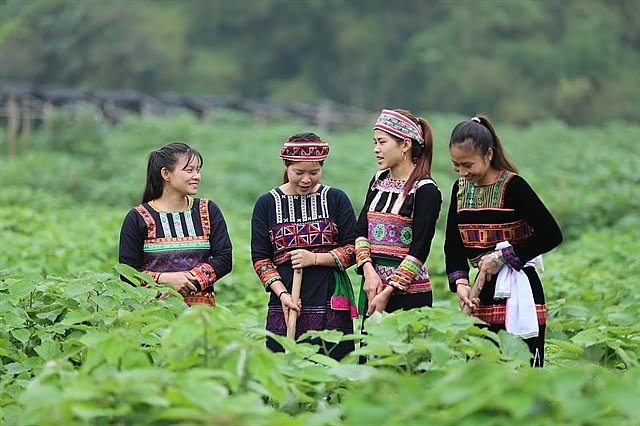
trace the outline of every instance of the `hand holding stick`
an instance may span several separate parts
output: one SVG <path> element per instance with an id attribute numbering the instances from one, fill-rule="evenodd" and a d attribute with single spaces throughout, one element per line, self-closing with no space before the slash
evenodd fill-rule
<path id="1" fill-rule="evenodd" d="M 293 303 L 297 306 L 299 300 L 303 273 L 301 268 L 297 269 L 294 269 L 293 286 L 291 295 Z M 294 311 L 290 311 L 288 316 L 287 333 L 287 337 L 294 339 L 295 337 L 297 321 L 298 313 Z"/>
<path id="2" fill-rule="evenodd" d="M 480 272 L 473 287 L 472 286 L 471 292 L 469 296 L 469 300 L 471 301 L 475 298 L 479 297 L 481 290 L 485 282 L 485 273 Z M 467 315 L 471 315 L 473 309 L 465 303 L 462 308 L 463 313 Z"/>

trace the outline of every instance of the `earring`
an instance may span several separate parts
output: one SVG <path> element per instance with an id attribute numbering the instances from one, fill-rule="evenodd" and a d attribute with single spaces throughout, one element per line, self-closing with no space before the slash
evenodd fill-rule
<path id="1" fill-rule="evenodd" d="M 406 160 L 406 152 L 403 152 L 402 156 L 403 154 L 403 161 Z"/>

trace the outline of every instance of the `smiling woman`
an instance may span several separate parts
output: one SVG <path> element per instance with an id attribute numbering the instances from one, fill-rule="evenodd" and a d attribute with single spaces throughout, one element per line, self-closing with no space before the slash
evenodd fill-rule
<path id="1" fill-rule="evenodd" d="M 351 202 L 342 190 L 321 184 L 322 166 L 329 153 L 329 145 L 313 133 L 301 133 L 293 136 L 286 141 L 280 153 L 285 168 L 283 184 L 260 197 L 255 204 L 252 219 L 251 250 L 253 265 L 266 291 L 270 293 L 266 329 L 278 335 L 286 335 L 289 315 L 301 315 L 296 325 L 295 338 L 310 330 L 334 329 L 350 335 L 354 332 L 352 318 L 357 315 L 352 287 L 345 270 L 354 264 L 355 216 Z M 327 355 L 340 360 L 354 348 L 353 341 L 333 345 L 325 344 Z M 293 278 L 295 270 L 304 270 L 304 277 L 300 292 L 300 306 L 292 299 Z M 282 351 L 282 346 L 269 336 L 266 344 L 272 351 Z M 324 344 L 318 340 L 312 340 L 313 343 Z"/>
<path id="2" fill-rule="evenodd" d="M 473 315 L 485 321 L 491 331 L 505 330 L 524 339 L 532 354 L 532 366 L 542 367 L 544 363 L 544 343 L 546 327 L 546 302 L 541 282 L 535 268 L 543 265 L 541 256 L 562 242 L 562 232 L 552 215 L 528 183 L 518 175 L 516 169 L 507 157 L 499 137 L 487 116 L 477 115 L 456 125 L 452 132 L 449 145 L 453 170 L 461 175 L 453 185 L 446 226 L 445 257 L 450 290 L 457 294 L 461 308 L 465 305 L 473 310 Z M 478 280 L 479 298 L 472 298 L 469 277 L 470 265 L 479 270 L 478 276 L 484 278 Z"/>
<path id="3" fill-rule="evenodd" d="M 198 151 L 181 142 L 173 142 L 150 153 L 148 157 L 147 179 L 142 202 L 129 211 L 121 228 L 119 248 L 119 262 L 149 274 L 156 283 L 170 285 L 183 296 L 187 305 L 202 304 L 215 306 L 214 283 L 232 270 L 232 247 L 223 215 L 215 202 L 202 198 L 195 198 L 201 176 L 202 157 Z"/>
<path id="4" fill-rule="evenodd" d="M 384 109 L 375 123 L 373 133 L 374 145 L 373 150 L 379 170 L 370 181 L 364 205 L 358 219 L 356 246 L 358 272 L 362 277 L 359 301 L 361 309 L 369 316 L 374 310 L 390 312 L 433 305 L 431 282 L 426 264 L 440 211 L 442 199 L 440 191 L 431 176 L 431 169 L 433 153 L 433 136 L 430 124 L 423 118 L 414 116 L 407 110 L 392 110 Z"/>

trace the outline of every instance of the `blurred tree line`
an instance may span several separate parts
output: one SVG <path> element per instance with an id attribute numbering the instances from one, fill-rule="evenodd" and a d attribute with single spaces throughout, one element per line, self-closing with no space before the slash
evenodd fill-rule
<path id="1" fill-rule="evenodd" d="M 324 98 L 372 110 L 402 107 L 414 110 L 466 113 L 487 112 L 503 120 L 524 124 L 547 117 L 557 117 L 576 125 L 601 123 L 615 119 L 640 121 L 640 4 L 639 0 L 451 1 L 444 0 L 406 1 L 311 0 L 307 1 L 260 0 L 210 1 L 130 1 L 0 0 L 0 80 L 90 90 L 116 90 L 133 89 L 149 93 L 165 91 L 287 100 L 314 101 Z"/>

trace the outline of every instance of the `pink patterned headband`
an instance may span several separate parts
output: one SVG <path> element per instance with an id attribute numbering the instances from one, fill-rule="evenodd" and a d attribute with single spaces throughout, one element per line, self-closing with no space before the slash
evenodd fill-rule
<path id="1" fill-rule="evenodd" d="M 327 142 L 323 141 L 291 141 L 287 140 L 284 144 L 283 148 L 281 149 L 279 157 L 284 160 L 299 162 L 305 161 L 307 162 L 322 161 L 326 159 L 329 153 L 329 146 Z"/>
<path id="2" fill-rule="evenodd" d="M 422 146 L 424 145 L 424 139 L 421 131 L 417 124 L 412 121 L 407 117 L 393 110 L 383 109 L 373 129 L 378 129 L 386 132 L 403 139 L 407 138 L 415 140 Z"/>

